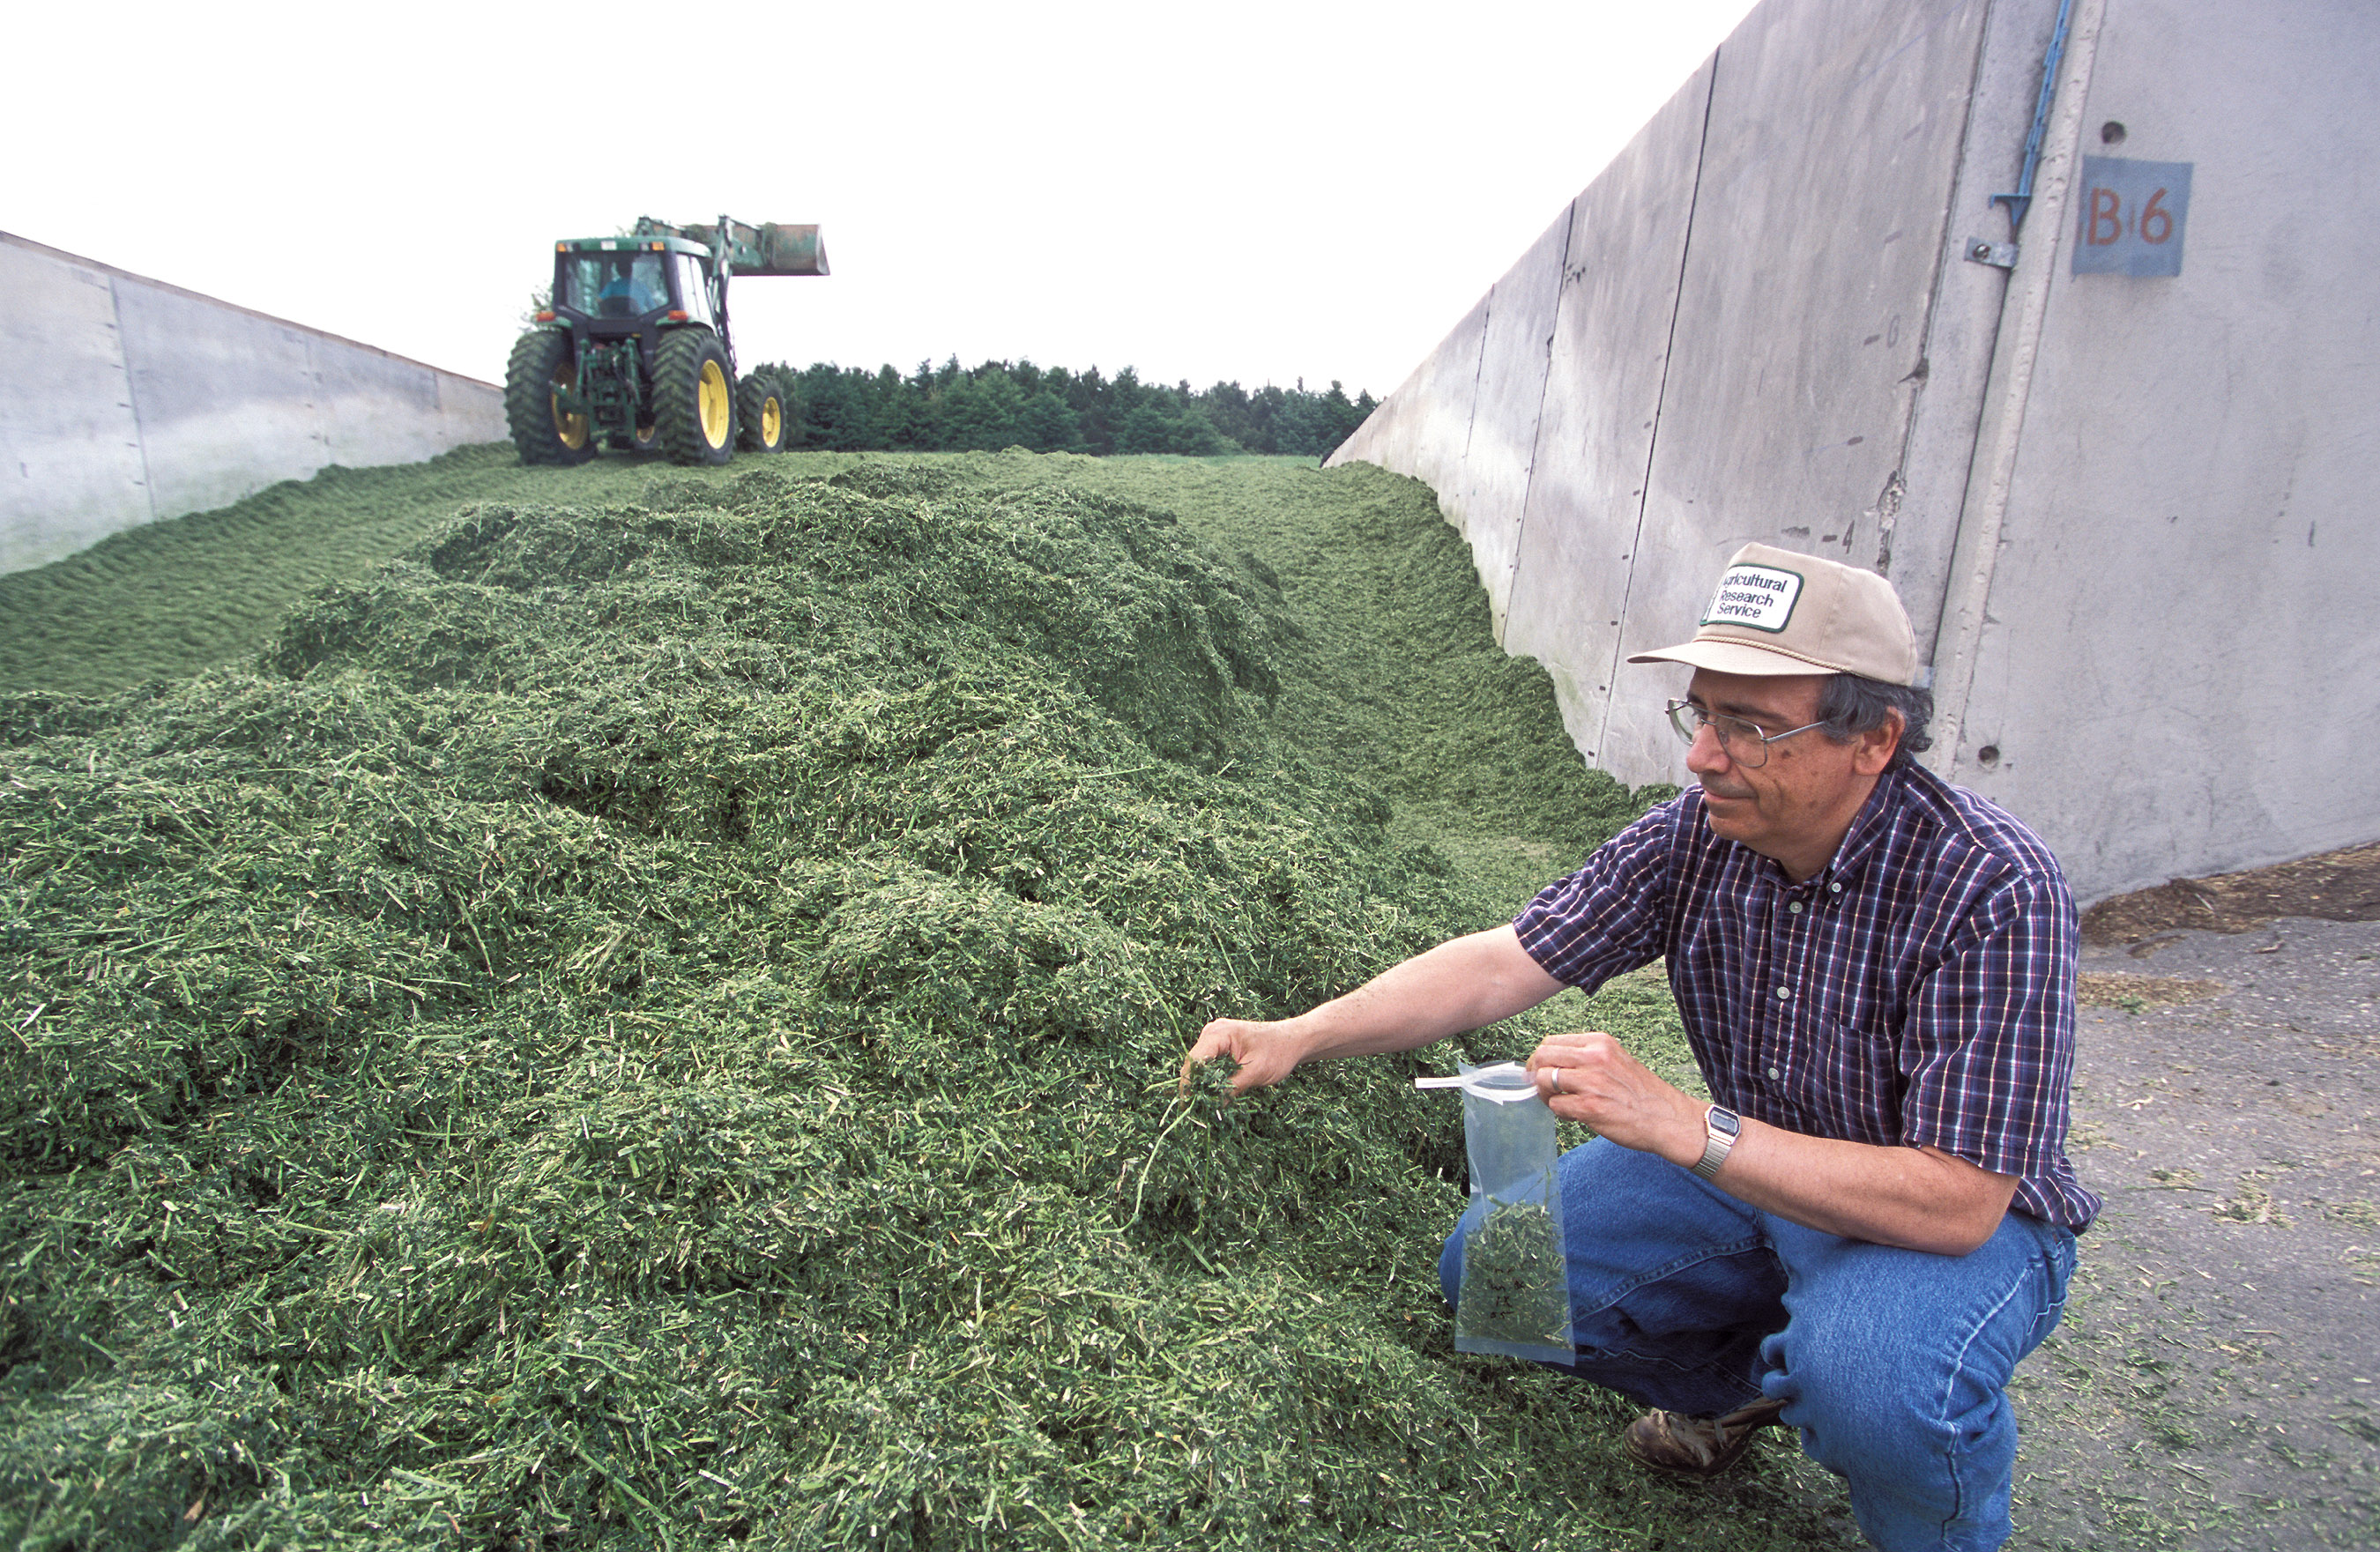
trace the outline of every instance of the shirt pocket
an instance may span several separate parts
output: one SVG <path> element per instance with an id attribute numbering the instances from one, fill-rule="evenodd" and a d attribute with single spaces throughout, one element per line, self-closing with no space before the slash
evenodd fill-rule
<path id="1" fill-rule="evenodd" d="M 1807 1118 L 1813 1134 L 1868 1144 L 1898 1145 L 1901 1137 L 1897 1045 L 1885 1033 L 1841 1015 L 1841 1010 L 1814 1005 L 1798 1010 L 1793 1023 L 1786 1089 L 1797 1109 Z"/>

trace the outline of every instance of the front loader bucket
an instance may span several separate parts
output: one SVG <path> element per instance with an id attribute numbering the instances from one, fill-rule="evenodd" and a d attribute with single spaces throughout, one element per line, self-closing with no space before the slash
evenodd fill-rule
<path id="1" fill-rule="evenodd" d="M 749 273 L 782 275 L 827 275 L 830 272 L 818 224 L 764 224 L 759 230 L 759 247 L 764 261 L 761 267 Z"/>
<path id="2" fill-rule="evenodd" d="M 830 273 L 818 224 L 765 224 L 756 226 L 734 220 L 725 224 L 725 254 L 737 274 L 821 276 Z M 708 224 L 689 224 L 676 229 L 693 240 L 716 247 L 721 241 L 721 226 Z"/>

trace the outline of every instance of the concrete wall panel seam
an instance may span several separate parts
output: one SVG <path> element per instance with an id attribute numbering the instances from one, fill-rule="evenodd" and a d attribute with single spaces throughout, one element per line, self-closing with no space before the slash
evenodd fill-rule
<path id="1" fill-rule="evenodd" d="M 1548 370 L 1540 378 L 1536 418 L 1533 424 L 1529 462 L 1522 481 L 1521 503 L 1504 576 L 1502 595 L 1509 600 L 1527 534 L 1529 498 L 1540 460 L 1540 442 L 1544 433 L 1546 396 L 1551 382 L 1551 363 L 1555 344 L 1560 335 L 1563 292 L 1568 288 L 1558 279 L 1555 308 L 1544 343 Z M 1557 275 L 1567 278 L 1572 243 L 1576 229 L 1577 200 L 1573 200 L 1565 211 L 1561 253 L 1557 267 Z M 1497 643 L 1501 648 L 1509 632 L 1510 608 L 1499 613 L 1494 622 Z"/>
<path id="2" fill-rule="evenodd" d="M 1953 544 L 1951 572 L 1932 660 L 1937 666 L 1935 746 L 1926 758 L 1929 766 L 1948 778 L 1958 770 L 1965 715 L 2022 430 L 2026 403 L 2058 260 L 2064 252 L 2064 225 L 2090 76 L 2106 0 L 2077 0 L 2031 209 L 2025 222 L 2034 239 L 2022 244 L 2004 304 L 1974 457 Z"/>
<path id="3" fill-rule="evenodd" d="M 1876 520 L 1875 570 L 1889 578 L 1892 574 L 1892 545 L 1900 505 L 1907 492 L 1908 479 L 1926 422 L 1928 393 L 1932 381 L 1931 355 L 1953 264 L 1965 264 L 1965 238 L 1956 219 L 1957 179 L 1945 190 L 1943 229 L 1921 333 L 1921 367 L 1925 372 L 1914 388 L 1896 468 L 1878 495 L 1876 506 L 1863 514 Z M 2004 0 L 1991 0 L 1978 40 L 1961 130 L 1957 165 L 1962 169 L 1969 165 L 1976 128 L 1992 18 Z"/>
<path id="4" fill-rule="evenodd" d="M 1451 502 L 1490 601 L 1491 622 L 1501 622 L 1508 611 L 1510 582 L 1509 561 L 1524 508 L 1551 358 L 1547 340 L 1556 327 L 1566 249 L 1577 204 L 1570 200 L 1493 289 L 1472 418 L 1473 431 Z M 1508 639 L 1500 623 L 1494 626 L 1499 641 Z"/>
<path id="5" fill-rule="evenodd" d="M 1480 331 L 1473 372 L 1472 391 L 1465 415 L 1465 434 L 1458 467 L 1467 469 L 1473 438 L 1476 426 L 1479 390 L 1484 378 L 1487 342 L 1495 313 L 1495 288 L 1492 285 L 1483 301 Z M 1449 513 L 1450 519 L 1461 526 L 1459 515 Z M 1463 489 L 1468 480 L 1454 486 L 1456 490 Z"/>
<path id="6" fill-rule="evenodd" d="M 2007 215 L 1990 203 L 1992 195 L 2017 186 L 2042 74 L 2042 57 L 2055 27 L 2058 0 L 1990 0 L 1978 36 L 1962 139 L 1942 207 L 1934 297 L 1922 339 L 1922 381 L 1913 398 L 1900 460 L 1900 484 L 1876 514 L 1876 568 L 1895 582 L 1928 661 L 1940 629 L 1958 520 L 1973 466 L 1992 363 L 2011 277 L 2009 271 L 1967 261 L 1966 241 L 1998 231 Z"/>
<path id="7" fill-rule="evenodd" d="M 1636 500 L 1636 520 L 1627 552 L 1629 565 L 1623 584 L 1610 659 L 1605 670 L 1604 683 L 1614 689 L 1606 695 L 1594 732 L 1596 750 L 1609 747 L 1610 707 L 1615 697 L 1625 651 L 1626 626 L 1646 508 L 1653 484 L 1652 473 L 1660 433 L 1661 409 L 1667 399 L 1668 380 L 1680 313 L 1685 302 L 1684 277 L 1693 249 L 1695 210 L 1701 193 L 1701 176 L 1708 149 L 1708 134 L 1725 45 L 1711 55 L 1704 106 L 1702 130 L 1695 158 L 1694 185 L 1689 194 L 1684 240 L 1681 249 L 1660 382 Z"/>
<path id="8" fill-rule="evenodd" d="M 148 521 L 154 521 L 162 515 L 157 508 L 154 481 L 150 468 L 146 432 L 141 418 L 140 397 L 128 358 L 124 354 L 121 305 L 117 277 L 111 272 L 108 275 L 110 308 L 115 320 L 120 367 L 123 374 L 127 406 L 132 417 L 135 432 L 134 444 L 140 455 L 140 480 L 149 511 Z"/>

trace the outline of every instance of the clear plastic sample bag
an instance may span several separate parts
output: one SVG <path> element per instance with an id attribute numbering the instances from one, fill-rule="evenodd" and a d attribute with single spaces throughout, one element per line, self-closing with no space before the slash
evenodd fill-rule
<path id="1" fill-rule="evenodd" d="M 1457 1078 L 1416 1080 L 1418 1086 L 1462 1089 L 1472 1198 L 1457 1231 L 1463 1237 L 1463 1269 L 1456 1311 L 1456 1350 L 1570 1364 L 1573 1359 L 1562 1220 L 1555 1168 L 1558 1152 L 1553 1115 L 1521 1063 L 1506 1062 L 1479 1066 L 1463 1063 Z"/>

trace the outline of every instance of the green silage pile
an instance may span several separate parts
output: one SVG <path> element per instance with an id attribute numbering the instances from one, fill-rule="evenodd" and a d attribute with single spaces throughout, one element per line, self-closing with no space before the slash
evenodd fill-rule
<path id="1" fill-rule="evenodd" d="M 1803 1545 L 1826 1522 L 1792 1484 L 1747 1474 L 1724 1512 L 1612 1463 L 1619 1400 L 1509 1361 L 1457 1357 L 1434 1259 L 1463 1201 L 1460 1108 L 1409 1086 L 1422 1059 L 1328 1063 L 1238 1104 L 1176 1091 L 1181 1051 L 1208 1015 L 1291 1012 L 1512 906 L 1511 875 L 1555 872 L 1637 804 L 1569 761 L 1541 675 L 1494 650 L 1460 549 L 1418 487 L 1372 471 L 999 457 L 667 478 L 615 467 L 542 503 L 484 500 L 382 568 L 298 610 L 257 662 L 94 699 L 0 698 L 0 1540 L 30 1547 L 1742 1546 Z M 1649 1033 L 1664 1065 L 1683 1060 L 1659 985 L 1633 977 L 1553 1021 Z M 1469 1054 L 1512 1056 L 1526 1034 L 1483 1034 Z"/>
<path id="2" fill-rule="evenodd" d="M 1180 1052 L 1208 1015 L 1297 1009 L 1475 919 L 1437 854 L 1392 837 L 1383 799 L 1306 761 L 1274 728 L 1282 661 L 1300 636 L 1277 590 L 1144 505 L 1059 489 L 967 490 L 932 472 L 862 467 L 830 480 L 662 480 L 610 506 L 480 505 L 357 586 L 325 593 L 289 619 L 256 673 L 214 672 L 99 702 L 37 695 L 0 702 L 0 1537 L 25 1546 L 674 1546 L 1512 1544 L 1580 1523 L 1556 1468 L 1609 1412 L 1529 1371 L 1452 1357 L 1433 1259 L 1461 1201 L 1459 1116 L 1410 1089 L 1411 1062 L 1335 1063 L 1239 1105 L 1175 1095 Z"/>

